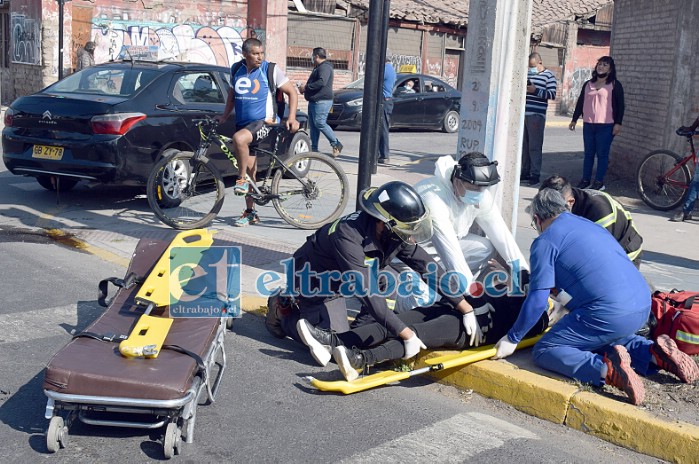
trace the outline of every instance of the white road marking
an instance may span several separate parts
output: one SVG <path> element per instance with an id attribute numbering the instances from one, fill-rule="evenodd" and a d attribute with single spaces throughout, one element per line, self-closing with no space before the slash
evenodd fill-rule
<path id="1" fill-rule="evenodd" d="M 0 344 L 28 341 L 60 335 L 69 336 L 66 327 L 72 328 L 76 326 L 78 322 L 77 307 L 76 303 L 64 306 L 32 310 L 0 315 Z"/>
<path id="2" fill-rule="evenodd" d="M 366 463 L 395 463 L 418 462 L 460 463 L 487 450 L 500 447 L 508 440 L 521 438 L 538 439 L 536 434 L 499 419 L 484 414 L 470 413 L 457 415 L 390 441 L 374 448 L 361 452 L 340 462 L 347 464 Z"/>

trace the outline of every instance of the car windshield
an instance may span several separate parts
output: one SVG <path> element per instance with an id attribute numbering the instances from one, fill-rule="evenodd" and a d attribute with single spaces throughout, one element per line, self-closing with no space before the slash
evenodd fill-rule
<path id="1" fill-rule="evenodd" d="M 364 79 L 363 77 L 347 85 L 345 88 L 350 89 L 363 89 L 364 85 Z"/>
<path id="2" fill-rule="evenodd" d="M 163 72 L 155 70 L 131 68 L 115 68 L 94 67 L 79 71 L 48 87 L 45 92 L 108 95 L 129 97 L 145 86 Z"/>

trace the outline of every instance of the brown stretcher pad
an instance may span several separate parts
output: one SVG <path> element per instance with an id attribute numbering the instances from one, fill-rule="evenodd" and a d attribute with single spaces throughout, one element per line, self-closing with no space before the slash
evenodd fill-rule
<path id="1" fill-rule="evenodd" d="M 118 342 L 108 342 L 82 337 L 72 340 L 54 355 L 46 368 L 43 389 L 64 394 L 160 400 L 169 400 L 182 398 L 191 386 L 197 370 L 197 364 L 193 357 L 173 350 L 163 349 L 156 359 L 126 358 L 118 352 Z M 103 314 L 84 331 L 99 334 L 110 333 L 128 335 L 134 325 L 145 310 L 145 306 L 137 306 L 133 300 L 141 285 L 134 285 L 128 290 L 121 288 Z M 175 318 L 164 345 L 177 345 L 204 358 L 214 341 L 220 322 L 220 318 Z M 126 275 L 132 272 L 141 277 L 145 278 L 168 246 L 171 240 L 140 239 Z M 155 308 L 150 315 L 168 317 L 167 309 Z"/>

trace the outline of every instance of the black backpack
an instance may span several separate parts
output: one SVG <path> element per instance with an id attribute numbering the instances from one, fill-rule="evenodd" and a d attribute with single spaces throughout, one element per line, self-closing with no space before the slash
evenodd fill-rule
<path id="1" fill-rule="evenodd" d="M 274 78 L 274 71 L 277 64 L 273 62 L 268 62 L 267 77 L 270 92 L 273 96 L 273 102 L 275 113 L 282 119 L 285 117 L 286 103 L 283 92 L 277 88 Z M 240 60 L 233 65 L 231 69 L 231 78 L 233 79 L 235 75 L 242 66 L 244 60 Z M 235 95 L 235 86 L 232 81 L 232 90 Z"/>

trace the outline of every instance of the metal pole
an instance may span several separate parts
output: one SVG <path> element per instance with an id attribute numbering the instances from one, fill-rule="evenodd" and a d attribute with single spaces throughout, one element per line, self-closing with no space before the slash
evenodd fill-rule
<path id="1" fill-rule="evenodd" d="M 381 78 L 383 67 L 381 60 L 381 46 L 383 42 L 381 37 L 382 23 L 389 19 L 383 17 L 384 5 L 389 0 L 370 0 L 369 10 L 366 55 L 366 67 L 364 79 L 364 87 L 362 111 L 362 120 L 360 136 L 357 189 L 358 193 L 370 185 L 373 160 L 377 145 L 378 123 L 378 115 L 379 101 L 382 83 Z M 356 206 L 359 210 L 358 199 Z"/>
<path id="2" fill-rule="evenodd" d="M 64 6 L 65 0 L 57 0 L 59 5 L 58 30 L 58 78 L 60 81 L 63 77 L 63 48 L 64 16 Z"/>

